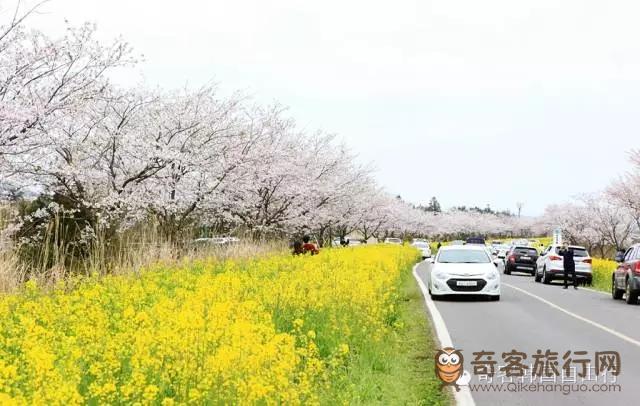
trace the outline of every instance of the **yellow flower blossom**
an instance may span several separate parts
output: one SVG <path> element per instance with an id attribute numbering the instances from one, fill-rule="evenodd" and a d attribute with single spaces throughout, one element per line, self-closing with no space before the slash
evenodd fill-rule
<path id="1" fill-rule="evenodd" d="M 416 251 L 408 247 L 378 245 L 344 249 L 328 249 L 313 257 L 277 255 L 251 260 L 184 262 L 171 267 L 160 264 L 137 274 L 72 280 L 73 288 L 58 287 L 44 292 L 31 280 L 22 293 L 0 297 L 0 404 L 174 404 L 318 404 L 329 388 L 337 388 L 335 403 L 349 403 L 349 362 L 365 340 L 383 340 L 388 331 L 402 327 L 396 321 L 397 288 L 401 275 L 416 261 Z"/>

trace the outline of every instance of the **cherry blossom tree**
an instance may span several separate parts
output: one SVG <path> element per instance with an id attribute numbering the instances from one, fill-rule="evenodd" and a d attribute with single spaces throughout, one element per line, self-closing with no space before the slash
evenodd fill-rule
<path id="1" fill-rule="evenodd" d="M 635 222 L 636 230 L 640 230 L 640 150 L 633 150 L 630 154 L 631 169 L 619 179 L 613 182 L 606 191 L 606 196 L 612 199 L 615 204 L 626 209 Z"/>
<path id="2" fill-rule="evenodd" d="M 127 43 L 118 39 L 107 45 L 95 40 L 95 26 L 88 24 L 77 27 L 67 27 L 66 36 L 53 39 L 36 30 L 27 30 L 24 26 L 24 21 L 37 7 L 40 3 L 21 14 L 18 8 L 10 21 L 0 27 L 0 173 L 5 181 L 17 189 L 30 186 L 22 183 L 24 169 L 13 165 L 26 161 L 23 156 L 45 156 L 43 149 L 47 148 L 45 134 L 58 127 L 71 116 L 78 116 L 93 100 L 103 98 L 111 86 L 105 75 L 114 68 L 134 64 L 135 60 Z"/>

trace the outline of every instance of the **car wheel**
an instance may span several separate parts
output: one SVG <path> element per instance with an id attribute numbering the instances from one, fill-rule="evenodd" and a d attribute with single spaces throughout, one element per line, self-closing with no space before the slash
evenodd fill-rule
<path id="1" fill-rule="evenodd" d="M 538 274 L 537 268 L 534 272 L 534 278 L 535 282 L 540 282 L 542 278 L 541 274 L 539 272 Z"/>
<path id="2" fill-rule="evenodd" d="M 542 278 L 543 284 L 549 284 L 551 283 L 552 277 L 551 275 L 547 273 L 546 269 L 546 265 L 543 269 L 543 273 Z"/>
<path id="3" fill-rule="evenodd" d="M 627 279 L 626 283 L 626 287 L 625 291 L 626 297 L 626 303 L 629 304 L 637 304 L 638 300 L 638 292 L 634 291 L 632 291 L 629 283 Z"/>
<path id="4" fill-rule="evenodd" d="M 612 297 L 614 300 L 618 300 L 622 299 L 625 292 L 625 290 L 621 289 L 617 289 L 615 282 L 615 278 L 612 278 L 612 290 L 611 288 Z"/>

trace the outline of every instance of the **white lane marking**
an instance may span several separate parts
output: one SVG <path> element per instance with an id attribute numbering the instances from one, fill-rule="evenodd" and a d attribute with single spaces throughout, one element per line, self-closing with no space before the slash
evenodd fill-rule
<path id="1" fill-rule="evenodd" d="M 568 315 L 591 325 L 615 336 L 636 346 L 640 347 L 640 341 L 634 339 L 628 336 L 614 330 L 610 328 L 565 309 L 560 306 L 553 303 L 541 297 L 522 289 L 507 283 L 502 282 L 502 285 L 509 287 L 534 298 L 550 306 L 555 309 L 560 311 Z"/>
<path id="2" fill-rule="evenodd" d="M 422 292 L 428 310 L 431 316 L 438 340 L 440 342 L 441 348 L 450 347 L 455 348 L 443 318 L 429 294 L 427 288 L 417 272 L 418 263 L 413 268 L 413 274 Z M 457 406 L 475 406 L 475 401 L 474 401 L 468 386 L 462 386 L 459 391 L 452 390 Z"/>

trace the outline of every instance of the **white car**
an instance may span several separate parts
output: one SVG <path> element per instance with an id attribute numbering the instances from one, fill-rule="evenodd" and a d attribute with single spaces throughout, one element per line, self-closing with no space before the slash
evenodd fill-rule
<path id="1" fill-rule="evenodd" d="M 429 258 L 431 258 L 432 255 L 431 250 L 429 243 L 421 241 L 417 241 L 415 239 L 411 245 L 417 248 L 421 251 L 423 260 L 424 259 Z"/>
<path id="2" fill-rule="evenodd" d="M 501 244 L 499 245 L 494 245 L 493 248 L 495 255 L 499 258 L 504 260 L 506 258 L 506 254 L 509 250 L 510 248 L 511 247 L 505 244 Z"/>
<path id="3" fill-rule="evenodd" d="M 431 260 L 432 264 L 428 282 L 428 287 L 431 297 L 435 298 L 445 295 L 484 295 L 493 300 L 500 300 L 500 275 L 497 268 L 498 263 L 493 261 L 484 246 L 464 245 L 466 246 L 442 246 L 435 258 Z"/>
<path id="4" fill-rule="evenodd" d="M 349 247 L 362 245 L 363 243 L 361 239 L 357 238 L 352 238 L 348 236 L 344 238 L 345 245 Z M 341 245 L 341 240 L 338 236 L 338 238 L 335 238 L 332 242 L 332 246 L 336 247 L 340 247 L 344 245 L 342 243 Z"/>
<path id="5" fill-rule="evenodd" d="M 554 280 L 564 279 L 564 269 L 563 258 L 561 254 L 562 246 L 556 244 L 548 246 L 540 255 L 536 263 L 535 281 L 547 284 Z M 585 247 L 579 246 L 568 246 L 569 249 L 573 251 L 574 255 L 575 269 L 575 276 L 578 280 L 590 285 L 592 282 L 592 259 Z"/>
<path id="6" fill-rule="evenodd" d="M 422 238 L 415 238 L 411 241 L 414 243 L 418 242 L 422 242 L 425 243 L 430 244 L 430 241 L 426 239 Z"/>
<path id="7" fill-rule="evenodd" d="M 393 244 L 400 245 L 402 244 L 402 240 L 399 238 L 385 238 L 384 241 L 384 243 L 389 244 Z"/>
<path id="8" fill-rule="evenodd" d="M 224 237 L 214 237 L 212 238 L 198 238 L 194 240 L 195 243 L 199 245 L 218 245 L 216 246 L 225 245 L 229 243 L 229 241 Z"/>
<path id="9" fill-rule="evenodd" d="M 516 245 L 526 247 L 530 246 L 530 244 L 529 240 L 525 239 L 517 239 L 519 240 L 514 240 L 511 245 Z"/>

